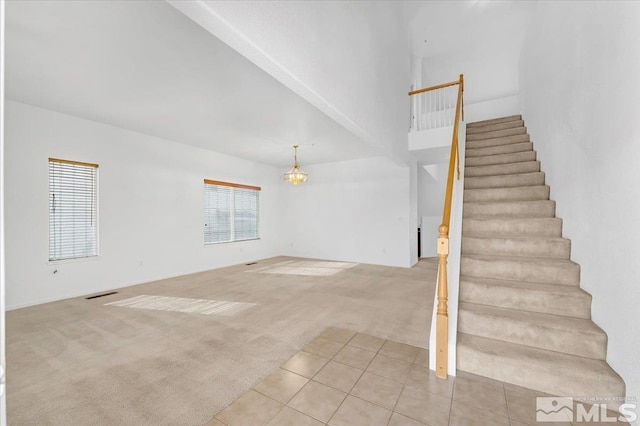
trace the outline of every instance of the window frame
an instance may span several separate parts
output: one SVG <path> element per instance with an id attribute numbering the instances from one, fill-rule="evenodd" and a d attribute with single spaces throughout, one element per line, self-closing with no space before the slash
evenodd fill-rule
<path id="1" fill-rule="evenodd" d="M 260 223 L 260 198 L 261 187 L 243 184 L 208 179 L 204 179 L 203 194 L 203 234 L 204 246 L 212 246 L 221 244 L 225 244 L 261 240 L 260 232 L 261 228 Z M 222 186 L 231 188 L 229 218 L 231 239 L 223 241 L 206 241 L 207 220 L 206 209 L 206 193 L 207 185 Z M 235 203 L 236 189 L 252 190 L 256 192 L 256 237 L 252 238 L 236 239 L 235 226 L 235 222 L 236 208 Z"/>
<path id="2" fill-rule="evenodd" d="M 49 187 L 48 192 L 48 263 L 54 264 L 63 263 L 72 263 L 97 260 L 100 255 L 99 220 L 99 164 L 78 161 L 55 158 L 48 158 L 48 183 Z M 51 167 L 51 163 L 63 164 L 74 166 L 80 166 L 94 169 L 92 194 L 95 211 L 93 215 L 95 223 L 94 232 L 95 245 L 94 250 L 91 254 L 79 256 L 54 258 L 51 251 L 52 243 L 52 231 L 51 227 L 52 219 L 52 187 L 51 182 L 52 178 Z"/>

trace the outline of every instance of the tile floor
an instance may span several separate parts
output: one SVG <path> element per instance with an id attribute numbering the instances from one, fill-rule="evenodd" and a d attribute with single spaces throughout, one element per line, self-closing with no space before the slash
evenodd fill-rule
<path id="1" fill-rule="evenodd" d="M 549 395 L 460 371 L 456 378 L 438 379 L 428 368 L 428 350 L 344 329 L 330 327 L 274 372 L 216 415 L 206 426 L 226 425 L 311 426 L 327 425 L 336 426 L 384 425 L 395 426 L 462 426 L 466 425 L 511 426 L 536 425 L 535 397 Z M 577 425 L 568 420 L 560 423 L 540 423 L 540 425 Z"/>

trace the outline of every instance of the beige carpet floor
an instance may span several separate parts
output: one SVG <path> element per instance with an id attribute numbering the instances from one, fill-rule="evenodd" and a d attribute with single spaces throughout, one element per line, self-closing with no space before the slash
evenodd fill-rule
<path id="1" fill-rule="evenodd" d="M 115 295 L 90 300 L 75 298 L 7 312 L 7 354 L 8 416 L 10 425 L 203 425 L 215 414 L 272 372 L 329 326 L 342 327 L 423 348 L 427 348 L 435 286 L 436 262 L 425 259 L 411 269 L 363 265 L 320 264 L 313 261 L 281 257 L 261 261 L 254 265 L 241 265 L 118 289 Z M 165 310 L 167 305 L 145 305 L 146 309 L 129 306 L 104 305 L 142 295 L 167 297 L 161 299 L 187 298 L 256 304 L 242 309 L 216 312 L 205 314 Z"/>

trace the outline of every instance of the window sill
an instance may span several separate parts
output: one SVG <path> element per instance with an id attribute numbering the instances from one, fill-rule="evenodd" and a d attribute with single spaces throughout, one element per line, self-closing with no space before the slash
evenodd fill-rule
<path id="1" fill-rule="evenodd" d="M 205 242 L 204 247 L 208 247 L 222 245 L 237 243 L 240 243 L 253 241 L 257 241 L 261 239 L 260 237 L 256 238 L 242 240 L 228 241 L 221 242 L 207 243 L 206 244 Z"/>
<path id="2" fill-rule="evenodd" d="M 46 264 L 53 265 L 70 264 L 74 263 L 95 262 L 99 260 L 99 255 L 93 255 L 95 256 L 91 256 L 79 258 L 64 259 L 56 260 L 48 260 Z"/>

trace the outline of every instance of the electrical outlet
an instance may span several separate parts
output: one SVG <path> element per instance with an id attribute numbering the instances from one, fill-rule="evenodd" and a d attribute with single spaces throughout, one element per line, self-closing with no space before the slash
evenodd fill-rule
<path id="1" fill-rule="evenodd" d="M 144 265 L 142 260 L 141 259 L 138 263 L 138 267 L 143 267 Z"/>

